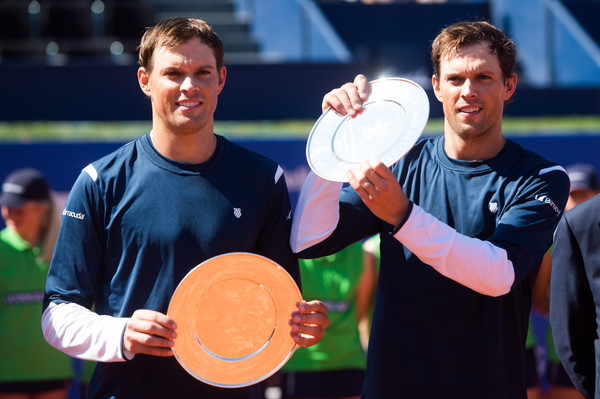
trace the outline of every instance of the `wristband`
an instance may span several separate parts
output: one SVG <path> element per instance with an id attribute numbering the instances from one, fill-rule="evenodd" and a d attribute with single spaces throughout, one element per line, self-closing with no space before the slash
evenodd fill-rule
<path id="1" fill-rule="evenodd" d="M 393 236 L 401 229 L 408 219 L 412 211 L 414 203 L 411 201 L 409 201 L 409 204 L 405 215 L 402 221 L 395 227 L 393 229 L 390 233 Z"/>

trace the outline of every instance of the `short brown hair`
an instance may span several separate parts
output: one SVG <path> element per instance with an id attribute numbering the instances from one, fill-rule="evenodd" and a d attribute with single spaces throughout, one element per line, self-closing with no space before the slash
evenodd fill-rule
<path id="1" fill-rule="evenodd" d="M 163 21 L 152 27 L 148 27 L 145 32 L 138 47 L 139 55 L 139 65 L 151 73 L 153 65 L 153 57 L 155 50 L 161 47 L 173 48 L 193 38 L 199 38 L 201 42 L 212 48 L 214 53 L 218 71 L 223 66 L 224 50 L 223 44 L 214 30 L 203 20 L 192 18 L 177 17 Z"/>
<path id="2" fill-rule="evenodd" d="M 514 42 L 510 39 L 500 30 L 488 22 L 482 21 L 476 21 L 474 22 L 459 22 L 444 28 L 433 41 L 431 55 L 435 76 L 440 78 L 440 71 L 441 59 L 443 56 L 456 53 L 460 48 L 482 42 L 489 42 L 490 54 L 496 54 L 505 80 L 514 73 L 513 69 L 516 61 L 517 54 Z"/>

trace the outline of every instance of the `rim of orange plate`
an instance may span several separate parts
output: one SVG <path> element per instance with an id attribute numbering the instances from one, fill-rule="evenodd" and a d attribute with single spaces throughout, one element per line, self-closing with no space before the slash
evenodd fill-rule
<path id="1" fill-rule="evenodd" d="M 177 324 L 177 336 L 173 349 L 176 359 L 187 372 L 199 380 L 214 386 L 233 388 L 251 385 L 268 378 L 284 365 L 297 347 L 290 334 L 289 320 L 297 302 L 302 300 L 299 288 L 288 272 L 275 262 L 261 255 L 243 252 L 236 252 L 213 257 L 193 268 L 180 282 L 171 299 L 167 313 Z"/>

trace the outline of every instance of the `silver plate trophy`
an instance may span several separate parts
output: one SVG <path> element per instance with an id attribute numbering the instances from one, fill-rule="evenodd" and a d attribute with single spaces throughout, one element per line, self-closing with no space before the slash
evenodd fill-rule
<path id="1" fill-rule="evenodd" d="M 412 148 L 421 135 L 429 117 L 429 103 L 427 95 L 423 88 L 411 80 L 400 78 L 385 78 L 371 82 L 372 92 L 368 99 L 363 105 L 364 109 L 362 113 L 354 118 L 343 116 L 330 109 L 324 112 L 314 125 L 307 142 L 306 155 L 310 167 L 317 175 L 327 180 L 338 182 L 347 182 L 346 172 L 350 170 L 355 171 L 362 162 L 375 158 L 390 166 L 396 162 Z"/>

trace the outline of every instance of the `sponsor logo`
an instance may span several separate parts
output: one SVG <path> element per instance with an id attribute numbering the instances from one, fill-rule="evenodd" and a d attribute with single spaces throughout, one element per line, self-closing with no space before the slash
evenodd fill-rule
<path id="1" fill-rule="evenodd" d="M 558 215 L 560 215 L 562 211 L 560 209 L 547 195 L 537 195 L 536 194 L 535 199 L 543 203 L 550 205 L 557 214 Z"/>
<path id="2" fill-rule="evenodd" d="M 350 305 L 347 301 L 322 301 L 326 304 L 328 312 L 336 313 L 340 313 L 344 312 L 348 310 Z"/>
<path id="3" fill-rule="evenodd" d="M 498 212 L 499 208 L 499 206 L 497 202 L 489 202 L 488 207 L 489 211 L 494 214 Z"/>
<path id="4" fill-rule="evenodd" d="M 235 217 L 239 219 L 241 217 L 242 213 L 241 209 L 239 208 L 234 208 L 233 211 Z"/>
<path id="5" fill-rule="evenodd" d="M 28 292 L 23 292 L 9 293 L 4 295 L 4 303 L 7 305 L 12 305 L 40 303 L 43 301 L 44 293 L 41 291 L 26 291 Z"/>
<path id="6" fill-rule="evenodd" d="M 62 216 L 66 216 L 82 220 L 85 218 L 85 214 L 83 213 L 78 213 L 64 209 L 62 214 L 64 215 Z"/>

